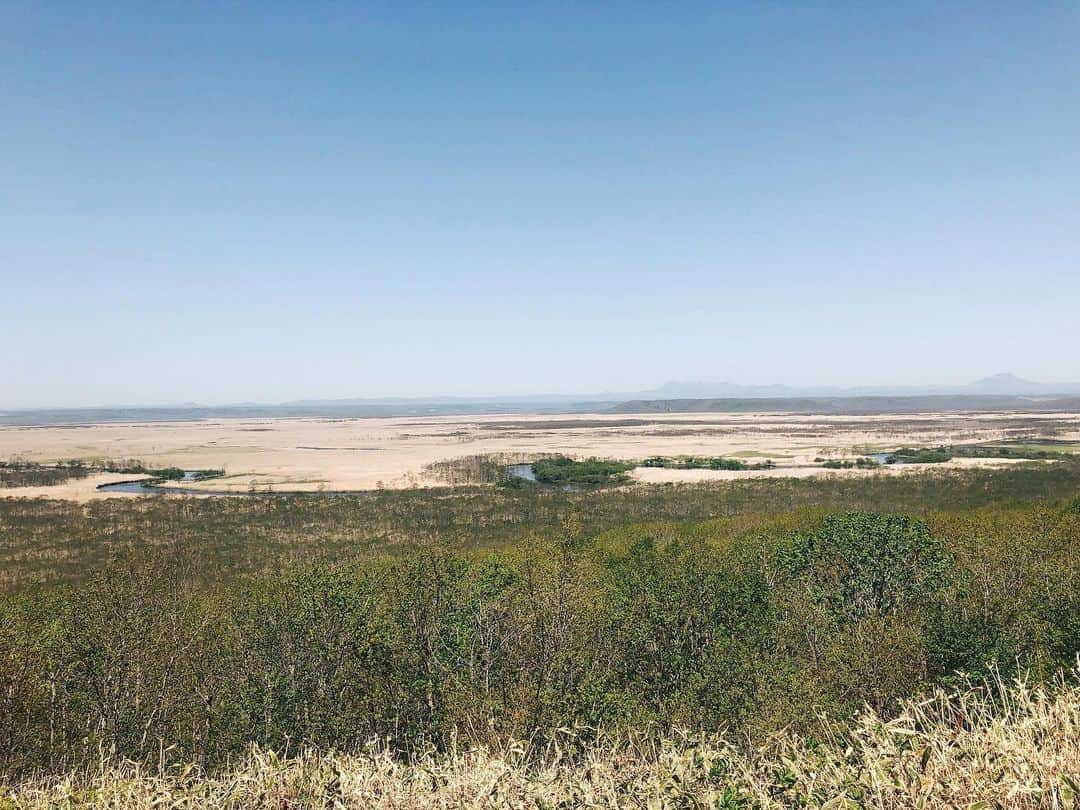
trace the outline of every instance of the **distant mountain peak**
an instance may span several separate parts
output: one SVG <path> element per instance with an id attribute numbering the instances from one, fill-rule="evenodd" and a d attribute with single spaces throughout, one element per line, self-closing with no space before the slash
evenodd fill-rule
<path id="1" fill-rule="evenodd" d="M 968 389 L 983 392 L 995 392 L 1013 394 L 1035 393 L 1046 390 L 1049 386 L 1024 379 L 1010 372 L 1003 372 L 983 378 L 969 385 Z"/>
<path id="2" fill-rule="evenodd" d="M 1031 381 L 1021 378 L 1011 372 L 1002 372 L 981 379 L 975 382 L 974 385 L 987 384 L 1030 384 Z"/>

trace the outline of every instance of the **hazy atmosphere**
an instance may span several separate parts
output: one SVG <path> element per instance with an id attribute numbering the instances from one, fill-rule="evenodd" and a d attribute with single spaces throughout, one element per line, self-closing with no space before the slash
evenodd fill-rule
<path id="1" fill-rule="evenodd" d="M 620 4 L 617 13 L 581 5 L 240 4 L 6 3 L 0 10 L 0 145 L 1 407 L 261 401 L 316 398 L 635 391 L 674 379 L 821 385 L 962 383 L 1005 370 L 1045 383 L 1080 380 L 1080 276 L 1074 235 L 1080 231 L 1080 47 L 1080 11 L 1075 4 L 915 3 L 830 7 L 814 4 Z"/>

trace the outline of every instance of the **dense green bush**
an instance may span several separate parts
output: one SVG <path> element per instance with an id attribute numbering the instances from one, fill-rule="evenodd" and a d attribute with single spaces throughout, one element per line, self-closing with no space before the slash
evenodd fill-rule
<path id="1" fill-rule="evenodd" d="M 169 481 L 170 480 L 180 480 L 184 478 L 185 474 L 184 470 L 176 467 L 168 467 L 159 469 L 149 470 L 155 480 Z"/>
<path id="2" fill-rule="evenodd" d="M 1042 460 L 1063 460 L 1068 459 L 1070 455 L 1067 450 L 1058 450 L 1046 449 L 1038 445 L 1046 444 L 1055 445 L 1053 440 L 1042 439 L 1033 442 L 1034 446 L 1020 441 L 984 444 L 950 446 L 949 451 L 953 457 L 978 458 L 996 458 Z"/>
<path id="3" fill-rule="evenodd" d="M 704 469 L 742 471 L 751 468 L 748 464 L 737 459 L 717 457 L 680 456 L 676 457 L 652 456 L 642 461 L 642 466 L 675 469 Z"/>
<path id="4" fill-rule="evenodd" d="M 302 563 L 254 576 L 205 584 L 194 549 L 167 546 L 103 569 L 80 585 L 20 590 L 0 599 L 0 778 L 96 762 L 101 752 L 145 762 L 195 762 L 212 768 L 240 755 L 251 742 L 280 752 L 304 744 L 348 750 L 380 737 L 401 753 L 429 746 L 547 737 L 564 727 L 598 727 L 669 733 L 674 727 L 726 731 L 749 740 L 785 726 L 813 731 L 820 712 L 841 720 L 866 704 L 883 709 L 931 684 L 996 663 L 1008 674 L 1022 668 L 1042 677 L 1070 664 L 1080 648 L 1080 516 L 1047 506 L 940 513 L 921 519 L 873 513 L 779 515 L 750 522 L 648 523 L 587 534 L 576 520 L 493 553 L 452 553 L 437 544 L 355 564 Z"/>
<path id="5" fill-rule="evenodd" d="M 556 456 L 537 460 L 532 465 L 533 474 L 538 482 L 551 485 L 570 485 L 593 486 L 621 482 L 626 480 L 625 474 L 633 465 L 616 461 L 609 461 L 593 458 L 581 462 L 564 456 Z"/>
<path id="6" fill-rule="evenodd" d="M 945 584 L 950 562 L 940 541 L 934 538 L 925 522 L 902 516 L 881 515 L 874 513 L 853 513 L 828 517 L 817 531 L 799 536 L 785 554 L 785 562 L 792 572 L 806 575 L 808 591 L 842 622 L 852 623 L 868 616 L 890 616 L 933 601 Z"/>

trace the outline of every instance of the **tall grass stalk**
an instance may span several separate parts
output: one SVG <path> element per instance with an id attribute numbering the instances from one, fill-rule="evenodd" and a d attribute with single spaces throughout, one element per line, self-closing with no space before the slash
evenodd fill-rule
<path id="1" fill-rule="evenodd" d="M 601 735 L 601 742 L 581 747 L 574 730 L 564 729 L 542 745 L 510 742 L 498 748 L 453 746 L 447 752 L 422 754 L 405 763 L 377 743 L 352 754 L 307 750 L 287 758 L 256 748 L 232 768 L 211 776 L 191 767 L 153 771 L 130 763 L 101 763 L 95 770 L 17 784 L 0 793 L 0 808 L 90 807 L 251 808 L 611 808 L 911 808 L 1072 808 L 1080 804 L 1080 691 L 1075 672 L 1048 685 L 993 679 L 903 702 L 890 720 L 867 708 L 845 730 L 824 722 L 821 734 L 812 739 L 789 733 L 777 735 L 749 754 L 719 737 L 679 736 L 665 740 Z"/>

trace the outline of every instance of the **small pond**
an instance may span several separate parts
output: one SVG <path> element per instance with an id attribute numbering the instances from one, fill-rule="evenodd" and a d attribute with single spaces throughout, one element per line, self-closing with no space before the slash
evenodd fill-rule
<path id="1" fill-rule="evenodd" d="M 153 479 L 146 477 L 139 479 L 99 485 L 97 489 L 104 492 L 119 492 L 142 495 L 183 494 L 202 494 L 225 495 L 246 494 L 248 493 L 224 493 L 217 491 L 195 489 L 172 486 L 172 480 L 153 485 L 143 485 Z M 197 480 L 197 471 L 185 471 L 183 478 L 176 480 L 189 482 Z"/>
<path id="2" fill-rule="evenodd" d="M 507 474 L 512 478 L 516 478 L 537 484 L 539 486 L 552 488 L 556 487 L 566 492 L 574 492 L 583 490 L 583 486 L 575 483 L 566 483 L 559 486 L 555 484 L 538 482 L 531 463 L 519 464 L 508 465 L 506 469 Z"/>
<path id="3" fill-rule="evenodd" d="M 507 466 L 507 473 L 512 477 L 534 482 L 538 481 L 537 480 L 531 464 L 515 464 Z"/>
<path id="4" fill-rule="evenodd" d="M 898 465 L 903 465 L 905 462 L 894 457 L 892 453 L 878 453 L 867 456 L 880 464 L 885 465 L 887 464 L 891 466 Z M 890 463 L 890 458 L 894 459 Z"/>

